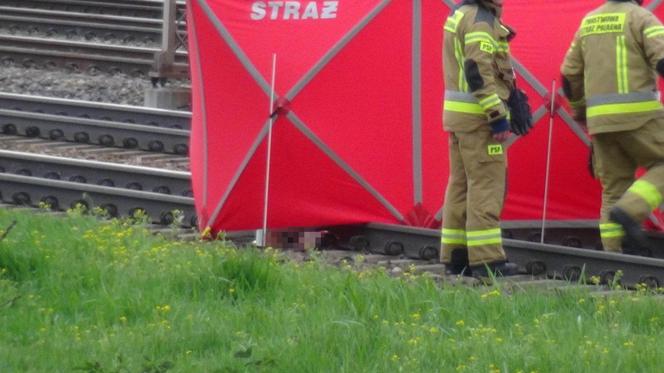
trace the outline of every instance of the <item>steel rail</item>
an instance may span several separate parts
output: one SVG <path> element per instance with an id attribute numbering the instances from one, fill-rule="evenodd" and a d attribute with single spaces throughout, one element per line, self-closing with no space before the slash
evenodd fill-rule
<path id="1" fill-rule="evenodd" d="M 189 172 L 190 168 L 188 156 L 182 156 L 164 153 L 157 153 L 140 150 L 70 142 L 49 140 L 22 136 L 0 135 L 0 142 L 5 150 L 19 152 L 48 155 L 58 157 L 68 157 L 76 159 L 92 160 L 102 162 L 108 162 L 152 168 Z"/>
<path id="2" fill-rule="evenodd" d="M 574 281 L 584 277 L 588 279 L 592 276 L 598 276 L 603 283 L 610 283 L 619 276 L 625 286 L 634 286 L 638 283 L 644 283 L 650 286 L 657 287 L 664 283 L 664 263 L 663 259 L 613 253 L 555 245 L 509 239 L 503 239 L 503 246 L 510 261 L 517 263 L 525 272 L 535 275 L 546 275 L 554 277 L 560 277 Z M 436 230 L 385 224 L 368 224 L 363 226 L 343 227 L 334 227 L 327 229 L 338 237 L 337 240 L 344 243 L 352 249 L 390 255 L 404 255 L 410 258 L 430 260 L 438 258 L 440 243 L 440 232 Z M 660 240 L 657 249 L 664 249 Z M 619 270 L 622 275 L 618 275 Z"/>
<path id="3" fill-rule="evenodd" d="M 0 191 L 3 202 L 36 207 L 42 204 L 56 210 L 60 210 L 81 205 L 88 209 L 97 207 L 106 211 L 110 217 L 127 216 L 134 216 L 137 211 L 143 211 L 153 222 L 165 224 L 177 223 L 179 210 L 183 215 L 182 224 L 186 226 L 197 226 L 193 198 L 173 195 L 88 184 L 4 173 L 0 173 Z"/>
<path id="4" fill-rule="evenodd" d="M 88 13 L 107 14 L 149 18 L 161 18 L 163 9 L 163 1 L 147 1 L 133 0 L 128 2 L 120 1 L 111 1 L 95 0 L 91 1 L 81 0 L 4 0 L 3 5 L 8 6 L 65 11 Z M 178 1 L 178 7 L 184 8 L 187 3 Z"/>
<path id="5" fill-rule="evenodd" d="M 80 13 L 0 6 L 0 24 L 7 28 L 17 30 L 38 31 L 69 36 L 77 36 L 89 38 L 120 39 L 127 43 L 136 40 L 145 42 L 156 43 L 160 41 L 162 29 L 162 20 L 158 19 L 130 17 L 111 15 Z M 184 24 L 180 23 L 179 29 L 184 32 Z"/>
<path id="6" fill-rule="evenodd" d="M 26 67 L 35 67 L 46 68 L 63 67 L 73 72 L 85 71 L 92 74 L 102 71 L 113 74 L 120 72 L 135 76 L 147 76 L 154 64 L 154 56 L 160 49 L 83 42 L 11 35 L 0 35 L 0 62 L 5 65 L 17 64 Z M 176 55 L 175 68 L 181 72 L 183 76 L 187 75 L 189 70 L 186 51 L 178 51 Z"/>
<path id="7" fill-rule="evenodd" d="M 189 131 L 179 129 L 155 127 L 151 126 L 82 118 L 78 118 L 49 114 L 35 113 L 4 109 L 0 109 L 0 127 L 5 135 L 19 135 L 54 140 L 58 140 L 101 145 L 108 147 L 121 147 L 133 149 L 135 148 L 155 152 L 188 155 Z"/>
<path id="8" fill-rule="evenodd" d="M 98 2 L 105 2 L 123 6 L 126 5 L 136 4 L 147 5 L 152 5 L 156 6 L 163 7 L 164 0 L 78 0 L 83 1 L 87 3 Z M 186 0 L 176 0 L 177 6 L 182 6 L 186 5 Z M 70 1 L 66 0 L 64 1 Z"/>
<path id="9" fill-rule="evenodd" d="M 173 171 L 148 167 L 133 166 L 121 164 L 69 158 L 13 151 L 0 150 L 0 172 L 59 180 L 63 180 L 136 190 L 151 191 L 157 193 L 192 197 L 191 182 L 191 176 L 190 172 Z"/>
<path id="10" fill-rule="evenodd" d="M 28 95 L 0 92 L 0 108 L 18 111 L 44 113 L 49 114 L 127 123 L 142 124 L 166 128 L 190 130 L 191 112 L 150 108 L 137 106 L 103 103 L 87 101 Z"/>

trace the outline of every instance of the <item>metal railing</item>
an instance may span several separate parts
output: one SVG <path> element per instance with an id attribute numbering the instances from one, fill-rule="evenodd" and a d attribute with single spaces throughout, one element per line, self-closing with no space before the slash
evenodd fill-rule
<path id="1" fill-rule="evenodd" d="M 164 85 L 167 79 L 182 79 L 189 77 L 189 71 L 188 67 L 176 64 L 175 60 L 177 50 L 182 48 L 187 49 L 187 34 L 186 30 L 178 26 L 186 23 L 186 9 L 179 6 L 177 0 L 164 0 L 163 18 L 162 27 L 162 37 L 161 50 L 155 54 L 154 67 L 150 74 L 154 87 L 159 84 Z"/>

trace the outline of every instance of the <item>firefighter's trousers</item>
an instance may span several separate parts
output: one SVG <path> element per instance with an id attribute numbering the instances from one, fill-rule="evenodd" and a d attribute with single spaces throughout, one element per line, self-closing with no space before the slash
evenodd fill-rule
<path id="1" fill-rule="evenodd" d="M 664 190 L 664 120 L 654 119 L 636 130 L 598 134 L 594 135 L 592 140 L 595 154 L 597 172 L 603 187 L 601 214 L 600 221 L 600 233 L 605 250 L 618 252 L 622 251 L 622 241 L 625 236 L 621 226 L 609 220 L 609 213 L 612 207 L 616 206 L 622 209 L 637 222 L 643 222 L 655 208 L 662 204 L 662 194 Z M 648 171 L 636 181 L 635 174 L 638 167 L 643 167 Z"/>
<path id="2" fill-rule="evenodd" d="M 507 260 L 502 245 L 502 238 L 499 220 L 505 196 L 506 156 L 504 148 L 492 138 L 490 130 L 487 126 L 472 132 L 454 132 L 449 134 L 449 143 L 450 175 L 446 191 L 443 218 L 441 261 L 446 264 L 451 264 L 453 251 L 467 249 L 469 265 L 473 266 Z"/>

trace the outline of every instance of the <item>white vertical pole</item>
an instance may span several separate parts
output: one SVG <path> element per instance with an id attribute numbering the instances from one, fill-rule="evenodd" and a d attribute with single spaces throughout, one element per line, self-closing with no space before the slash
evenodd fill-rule
<path id="1" fill-rule="evenodd" d="M 272 68 L 271 85 L 269 109 L 269 121 L 267 145 L 267 157 L 264 194 L 264 203 L 263 220 L 261 246 L 266 247 L 267 235 L 268 200 L 269 190 L 270 171 L 271 161 L 272 133 L 273 122 L 274 102 L 275 91 L 276 71 L 276 65 L 277 57 L 276 53 L 273 53 L 272 58 Z"/>
<path id="2" fill-rule="evenodd" d="M 552 139 L 553 127 L 556 92 L 556 82 L 555 79 L 552 83 L 549 124 L 547 155 L 545 183 L 544 200 L 542 219 L 541 240 L 542 245 L 545 239 L 545 229 L 548 205 L 549 180 L 550 174 L 550 168 L 552 149 Z"/>

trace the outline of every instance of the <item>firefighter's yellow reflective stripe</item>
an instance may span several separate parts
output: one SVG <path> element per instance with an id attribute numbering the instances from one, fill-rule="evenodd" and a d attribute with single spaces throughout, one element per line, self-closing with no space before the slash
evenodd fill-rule
<path id="1" fill-rule="evenodd" d="M 613 238 L 621 238 L 625 236 L 624 232 L 602 232 L 601 231 L 600 236 L 602 239 Z"/>
<path id="2" fill-rule="evenodd" d="M 603 231 L 615 230 L 617 229 L 622 230 L 622 226 L 620 224 L 612 223 L 601 223 L 600 226 L 600 230 Z"/>
<path id="3" fill-rule="evenodd" d="M 662 104 L 658 101 L 645 101 L 643 102 L 629 103 L 611 104 L 592 106 L 587 109 L 587 117 L 590 118 L 605 115 L 630 114 L 658 110 L 662 108 Z"/>
<path id="4" fill-rule="evenodd" d="M 617 42 L 616 49 L 616 68 L 618 88 L 618 93 L 623 94 L 628 93 L 629 89 L 628 79 L 627 60 L 627 51 L 625 41 L 625 36 L 621 35 L 616 38 Z"/>
<path id="5" fill-rule="evenodd" d="M 623 229 L 621 225 L 613 223 L 604 223 L 600 225 L 600 236 L 603 238 L 610 238 L 623 237 L 625 234 Z"/>
<path id="6" fill-rule="evenodd" d="M 464 54 L 461 45 L 460 41 L 455 37 L 454 42 L 455 52 L 455 56 L 457 60 L 459 71 L 458 81 L 459 81 L 458 85 L 459 91 L 464 92 L 468 92 L 468 84 L 465 78 L 464 67 Z"/>
<path id="7" fill-rule="evenodd" d="M 502 102 L 498 95 L 497 94 L 493 94 L 479 101 L 480 106 L 485 110 L 489 109 L 493 107 L 502 103 Z"/>
<path id="8" fill-rule="evenodd" d="M 468 239 L 491 235 L 501 235 L 501 228 L 494 228 L 492 229 L 483 230 L 471 231 L 467 231 L 467 235 Z"/>
<path id="9" fill-rule="evenodd" d="M 482 41 L 487 42 L 496 47 L 497 43 L 493 37 L 493 36 L 486 32 L 478 31 L 480 32 L 471 32 L 466 34 L 465 37 L 465 44 L 469 44 L 473 43 L 482 42 Z"/>
<path id="10" fill-rule="evenodd" d="M 495 40 L 489 33 L 485 32 L 472 32 L 465 35 L 465 45 L 470 45 L 476 43 L 480 43 L 480 50 L 487 53 L 492 54 L 498 49 L 498 44 Z"/>
<path id="11" fill-rule="evenodd" d="M 498 52 L 502 52 L 504 53 L 509 52 L 509 44 L 506 42 L 498 42 L 497 49 Z"/>
<path id="12" fill-rule="evenodd" d="M 499 228 L 484 230 L 476 231 L 467 231 L 467 244 L 468 248 L 473 247 L 487 245 L 498 245 L 502 244 L 502 236 L 500 227 Z"/>
<path id="13" fill-rule="evenodd" d="M 451 245 L 462 245 L 466 246 L 467 242 L 465 238 L 448 238 L 444 236 L 440 239 L 442 244 Z"/>
<path id="14" fill-rule="evenodd" d="M 450 229 L 442 228 L 441 243 L 446 244 L 455 244 L 466 245 L 466 231 L 458 229 Z"/>
<path id="15" fill-rule="evenodd" d="M 493 238 L 489 238 L 480 240 L 474 240 L 472 241 L 469 239 L 466 245 L 470 248 L 472 247 L 490 245 L 501 245 L 502 243 L 502 237 L 498 236 L 500 237 Z"/>
<path id="16" fill-rule="evenodd" d="M 458 101 L 444 100 L 444 110 L 447 111 L 463 113 L 470 114 L 485 115 L 485 112 L 482 107 L 478 104 Z"/>
<path id="17" fill-rule="evenodd" d="M 664 30 L 658 30 L 660 31 L 654 32 L 646 36 L 646 38 L 652 38 L 658 36 L 664 35 Z"/>
<path id="18" fill-rule="evenodd" d="M 457 24 L 450 22 L 452 21 L 451 18 L 448 18 L 444 26 L 444 30 L 447 31 L 454 33 L 456 33 L 456 30 Z"/>
<path id="19" fill-rule="evenodd" d="M 587 17 L 583 21 L 580 30 L 580 36 L 583 37 L 594 34 L 617 33 L 622 33 L 624 29 L 626 13 L 606 13 Z"/>
<path id="20" fill-rule="evenodd" d="M 465 40 L 479 39 L 483 39 L 489 41 L 493 43 L 497 43 L 496 42 L 493 36 L 487 32 L 483 31 L 477 31 L 475 32 L 470 32 L 465 35 Z"/>
<path id="21" fill-rule="evenodd" d="M 649 27 L 644 30 L 644 34 L 646 38 L 650 38 L 661 35 L 664 35 L 664 26 L 660 25 L 656 25 L 658 26 L 653 26 Z"/>
<path id="22" fill-rule="evenodd" d="M 636 194 L 645 200 L 652 210 L 658 207 L 662 204 L 663 199 L 662 195 L 655 185 L 647 181 L 641 180 L 637 180 L 627 191 Z"/>
<path id="23" fill-rule="evenodd" d="M 458 26 L 459 22 L 463 17 L 464 15 L 465 14 L 457 10 L 452 16 L 448 17 L 444 26 L 445 30 L 450 32 L 455 33 Z"/>

